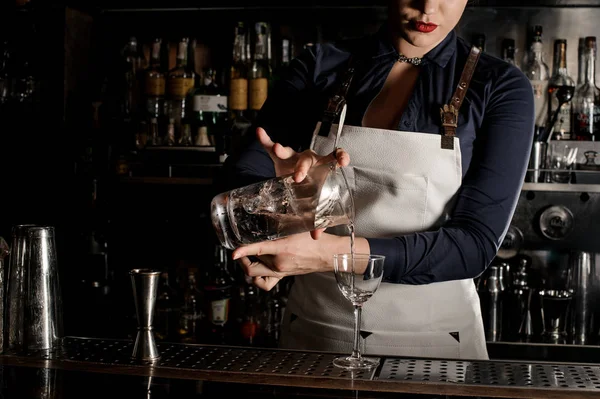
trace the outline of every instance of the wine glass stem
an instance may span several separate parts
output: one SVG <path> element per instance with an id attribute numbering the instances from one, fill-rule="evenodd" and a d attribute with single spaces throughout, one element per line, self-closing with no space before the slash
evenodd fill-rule
<path id="1" fill-rule="evenodd" d="M 351 357 L 357 359 L 361 358 L 359 347 L 360 330 L 361 320 L 361 316 L 362 304 L 354 304 L 354 338 L 353 349 Z"/>

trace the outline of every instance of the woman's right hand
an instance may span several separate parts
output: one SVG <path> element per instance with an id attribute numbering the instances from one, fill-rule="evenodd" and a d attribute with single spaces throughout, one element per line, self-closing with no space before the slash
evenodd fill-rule
<path id="1" fill-rule="evenodd" d="M 322 157 L 312 150 L 306 150 L 300 153 L 296 152 L 290 147 L 285 147 L 278 143 L 274 143 L 264 129 L 259 127 L 256 132 L 257 138 L 272 160 L 275 166 L 276 176 L 294 174 L 293 178 L 296 183 L 303 181 L 310 169 L 315 166 L 336 160 L 338 166 L 343 167 L 349 165 L 350 161 L 350 157 L 348 153 L 340 148 L 336 149 L 330 154 Z M 313 239 L 318 239 L 321 235 L 324 229 L 312 230 L 311 235 Z"/>
<path id="2" fill-rule="evenodd" d="M 321 156 L 312 150 L 306 150 L 300 153 L 296 152 L 290 147 L 285 147 L 278 143 L 274 143 L 264 129 L 259 127 L 256 132 L 257 138 L 272 160 L 275 167 L 276 176 L 280 176 L 294 173 L 294 180 L 297 184 L 304 179 L 311 168 L 315 166 L 335 160 L 337 160 L 338 166 L 347 166 L 350 162 L 350 157 L 348 153 L 342 149 L 337 149 L 329 155 Z"/>

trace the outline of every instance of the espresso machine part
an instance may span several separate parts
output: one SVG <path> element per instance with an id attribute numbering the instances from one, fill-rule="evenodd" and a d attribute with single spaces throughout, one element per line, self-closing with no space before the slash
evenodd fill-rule
<path id="1" fill-rule="evenodd" d="M 529 270 L 532 262 L 530 257 L 526 255 L 519 255 L 513 259 L 512 284 L 509 293 L 506 297 L 505 314 L 506 325 L 503 329 L 504 333 L 503 339 L 530 339 L 534 334 L 531 313 L 531 306 L 532 290 L 529 286 Z"/>
<path id="2" fill-rule="evenodd" d="M 503 313 L 503 302 L 505 289 L 504 280 L 505 271 L 503 266 L 496 264 L 489 266 L 483 276 L 479 279 L 478 288 L 484 325 L 485 334 L 488 341 L 495 342 L 500 341 L 502 335 Z"/>
<path id="3" fill-rule="evenodd" d="M 12 352 L 41 352 L 45 354 L 49 354 L 59 350 L 63 334 L 62 309 L 62 301 L 58 273 L 54 228 L 50 226 L 24 225 L 13 226 L 13 250 L 10 257 L 10 268 L 8 282 L 7 308 L 8 320 L 7 334 L 8 338 L 8 350 Z"/>
<path id="4" fill-rule="evenodd" d="M 138 330 L 135 342 L 132 356 L 135 360 L 149 362 L 154 362 L 160 358 L 153 331 L 153 325 L 157 291 L 159 280 L 160 272 L 146 269 L 135 269 L 130 271 L 131 280 L 138 326 Z"/>
<path id="5" fill-rule="evenodd" d="M 547 143 L 540 141 L 534 141 L 529 162 L 527 175 L 526 176 L 526 181 L 529 182 L 539 183 L 544 181 L 543 170 L 546 163 Z"/>
<path id="6" fill-rule="evenodd" d="M 517 226 L 511 225 L 508 229 L 497 253 L 497 258 L 506 259 L 511 259 L 518 255 L 524 243 L 524 237 L 522 232 Z"/>
<path id="7" fill-rule="evenodd" d="M 557 205 L 549 207 L 542 212 L 539 219 L 539 229 L 543 236 L 551 240 L 561 240 L 567 237 L 574 229 L 574 217 L 570 209 L 561 205 Z"/>
<path id="8" fill-rule="evenodd" d="M 572 305 L 570 315 L 570 332 L 575 344 L 583 345 L 589 343 L 592 318 L 595 301 L 594 295 L 595 291 L 598 287 L 595 287 L 596 275 L 595 260 L 593 254 L 587 252 L 575 251 L 570 254 L 569 267 L 568 287 L 573 293 Z"/>

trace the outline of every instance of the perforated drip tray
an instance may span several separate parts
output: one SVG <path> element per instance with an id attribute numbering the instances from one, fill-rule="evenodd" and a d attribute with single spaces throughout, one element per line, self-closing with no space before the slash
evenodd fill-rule
<path id="1" fill-rule="evenodd" d="M 362 379 L 373 379 L 375 369 L 366 372 L 360 371 L 352 373 L 336 367 L 332 363 L 336 355 L 330 354 L 249 348 L 172 344 L 158 343 L 158 348 L 161 358 L 152 366 L 157 367 L 212 371 L 225 371 L 266 374 L 274 375 L 278 374 L 335 378 Z M 63 352 L 60 357 L 67 360 L 127 365 L 139 365 L 140 361 L 132 360 L 133 342 L 127 341 L 73 338 L 69 337 L 64 339 Z"/>
<path id="2" fill-rule="evenodd" d="M 600 366 L 592 366 L 531 364 L 503 362 L 483 362 L 431 360 L 395 359 L 386 359 L 380 373 L 376 378 L 380 380 L 427 382 L 438 383 L 455 383 L 473 385 L 482 385 L 499 387 L 513 386 L 556 389 L 575 389 L 596 390 L 600 396 Z"/>

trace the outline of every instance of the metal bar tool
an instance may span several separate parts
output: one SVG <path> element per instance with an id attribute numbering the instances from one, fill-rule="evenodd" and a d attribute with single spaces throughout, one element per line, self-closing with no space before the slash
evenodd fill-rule
<path id="1" fill-rule="evenodd" d="M 137 335 L 134 346 L 132 357 L 137 360 L 141 361 L 154 362 L 160 358 L 153 331 L 153 325 L 154 315 L 160 272 L 147 269 L 132 269 L 130 273 L 135 305 L 138 327 Z"/>

